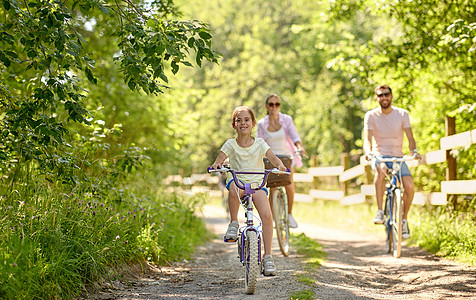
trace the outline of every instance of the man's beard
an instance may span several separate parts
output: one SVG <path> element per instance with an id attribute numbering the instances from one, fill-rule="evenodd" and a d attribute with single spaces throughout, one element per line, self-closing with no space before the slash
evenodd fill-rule
<path id="1" fill-rule="evenodd" d="M 380 102 L 379 103 L 381 107 L 381 108 L 386 109 L 390 107 L 391 106 L 391 102 L 389 101 L 385 104 L 384 104 Z"/>

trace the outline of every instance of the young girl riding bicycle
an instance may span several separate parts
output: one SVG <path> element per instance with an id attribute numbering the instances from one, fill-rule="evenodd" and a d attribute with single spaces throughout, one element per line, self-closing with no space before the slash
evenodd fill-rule
<path id="1" fill-rule="evenodd" d="M 211 166 L 214 169 L 220 169 L 228 156 L 230 167 L 237 170 L 246 169 L 264 169 L 263 157 L 267 157 L 273 165 L 277 167 L 281 171 L 287 171 L 281 160 L 270 150 L 270 148 L 262 138 L 256 138 L 251 135 L 252 131 L 256 124 L 255 116 L 251 108 L 244 106 L 239 106 L 233 111 L 232 118 L 232 126 L 237 133 L 237 137 L 226 141 L 222 147 L 215 161 Z M 276 268 L 271 253 L 273 233 L 273 225 L 272 214 L 267 197 L 268 191 L 265 187 L 253 194 L 253 202 L 260 216 L 263 228 L 264 253 L 263 262 L 265 276 L 272 276 L 276 275 Z M 231 220 L 224 238 L 236 241 L 239 229 L 238 214 L 240 204 L 239 199 L 243 195 L 244 191 L 236 187 L 230 175 L 228 175 L 226 187 L 229 191 L 228 202 Z M 247 175 L 243 174 L 238 176 L 240 180 L 245 183 L 260 183 L 263 177 L 259 175 Z"/>

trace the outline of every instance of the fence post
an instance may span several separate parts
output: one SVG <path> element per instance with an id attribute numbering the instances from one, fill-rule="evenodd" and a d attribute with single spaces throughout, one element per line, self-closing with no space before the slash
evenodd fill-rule
<path id="1" fill-rule="evenodd" d="M 317 155 L 312 155 L 311 158 L 311 167 L 317 167 L 318 165 L 318 159 Z M 319 182 L 317 177 L 315 175 L 313 178 L 312 188 L 314 189 L 318 189 Z"/>
<path id="2" fill-rule="evenodd" d="M 344 170 L 344 171 L 348 169 L 349 169 L 350 163 L 349 158 L 349 154 L 347 153 L 342 153 L 341 156 L 341 164 Z M 346 181 L 344 182 L 342 182 L 341 185 L 342 191 L 345 197 L 348 193 L 348 182 Z"/>
<path id="3" fill-rule="evenodd" d="M 450 153 L 451 149 L 447 149 L 446 152 L 447 169 L 446 170 L 446 180 L 450 181 L 451 180 L 457 180 L 457 164 L 456 160 Z M 445 122 L 446 136 L 450 136 L 455 134 L 456 132 L 455 121 L 455 117 L 446 116 Z M 454 208 L 456 208 L 457 202 L 457 195 L 447 195 L 447 200 L 448 202 L 452 202 Z"/>

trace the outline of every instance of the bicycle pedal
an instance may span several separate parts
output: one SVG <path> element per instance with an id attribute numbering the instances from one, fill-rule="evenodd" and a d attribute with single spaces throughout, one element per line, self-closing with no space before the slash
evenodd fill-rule
<path id="1" fill-rule="evenodd" d="M 237 239 L 227 239 L 224 235 L 224 242 L 228 243 L 232 243 L 237 242 Z"/>

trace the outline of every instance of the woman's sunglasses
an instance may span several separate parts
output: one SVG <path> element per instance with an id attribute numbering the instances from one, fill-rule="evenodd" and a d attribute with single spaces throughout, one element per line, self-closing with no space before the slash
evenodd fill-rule
<path id="1" fill-rule="evenodd" d="M 268 106 L 271 107 L 280 107 L 280 103 L 268 103 Z"/>

